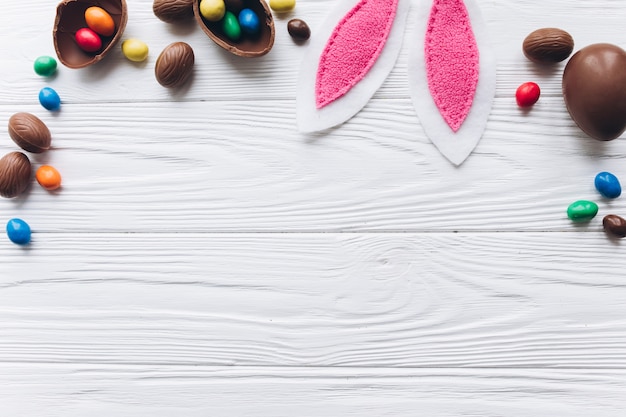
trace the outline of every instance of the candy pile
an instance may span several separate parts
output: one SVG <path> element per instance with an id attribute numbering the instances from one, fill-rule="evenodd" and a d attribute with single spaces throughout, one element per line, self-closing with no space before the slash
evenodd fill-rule
<path id="1" fill-rule="evenodd" d="M 621 184 L 617 177 L 612 173 L 604 171 L 597 174 L 594 181 L 594 185 L 599 194 L 606 199 L 614 199 L 620 196 L 622 192 Z M 578 200 L 569 205 L 567 209 L 567 215 L 569 219 L 575 222 L 587 222 L 593 219 L 597 215 L 599 208 L 595 202 L 587 200 Z M 626 219 L 614 214 L 609 214 L 603 217 L 603 227 L 608 236 L 622 238 L 626 237 Z"/>

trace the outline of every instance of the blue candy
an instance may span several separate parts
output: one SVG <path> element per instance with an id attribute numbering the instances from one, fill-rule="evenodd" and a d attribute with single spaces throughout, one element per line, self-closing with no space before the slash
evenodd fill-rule
<path id="1" fill-rule="evenodd" d="M 609 172 L 601 172 L 596 175 L 594 183 L 597 190 L 604 197 L 612 199 L 620 196 L 622 192 L 620 182 L 616 176 Z"/>
<path id="2" fill-rule="evenodd" d="M 17 244 L 24 245 L 29 243 L 31 239 L 31 230 L 29 225 L 23 220 L 17 218 L 13 218 L 7 223 L 6 230 L 7 234 L 9 238 L 12 242 Z"/>
<path id="3" fill-rule="evenodd" d="M 59 96 L 55 90 L 49 87 L 45 87 L 40 90 L 39 95 L 39 100 L 42 106 L 48 110 L 56 111 L 60 108 L 61 101 Z"/>
<path id="4" fill-rule="evenodd" d="M 257 35 L 260 31 L 260 21 L 256 13 L 252 10 L 248 8 L 244 8 L 239 12 L 238 18 L 241 29 L 245 34 L 250 35 Z"/>

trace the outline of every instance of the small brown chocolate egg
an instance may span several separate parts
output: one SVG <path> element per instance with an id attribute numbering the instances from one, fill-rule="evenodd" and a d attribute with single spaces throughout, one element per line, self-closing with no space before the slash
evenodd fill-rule
<path id="1" fill-rule="evenodd" d="M 260 31 L 253 36 L 242 36 L 233 41 L 223 29 L 224 22 L 220 21 L 212 21 L 205 19 L 200 11 L 200 0 L 194 0 L 193 10 L 197 22 L 208 37 L 219 46 L 232 54 L 243 57 L 259 57 L 265 55 L 270 51 L 274 44 L 275 32 L 274 22 L 272 13 L 267 3 L 263 0 L 246 0 L 244 3 L 246 8 L 251 9 L 258 17 L 260 24 Z M 228 9 L 230 2 L 225 2 L 227 11 L 230 12 Z"/>
<path id="2" fill-rule="evenodd" d="M 34 153 L 41 153 L 49 149 L 51 144 L 51 134 L 47 126 L 39 118 L 32 114 L 24 112 L 14 114 L 9 120 L 8 127 L 9 135 L 16 144 L 26 151 Z"/>
<path id="3" fill-rule="evenodd" d="M 603 219 L 603 227 L 606 233 L 610 235 L 615 237 L 622 238 L 626 237 L 626 219 L 614 214 L 608 214 Z"/>
<path id="4" fill-rule="evenodd" d="M 153 0 L 153 12 L 156 17 L 167 23 L 174 23 L 193 18 L 193 4 L 194 0 Z"/>
<path id="5" fill-rule="evenodd" d="M 570 115 L 576 124 L 587 134 L 596 140 L 607 141 L 615 139 L 621 135 L 626 128 L 626 51 L 617 46 L 605 43 L 590 45 L 580 50 L 573 55 L 568 62 L 563 73 L 562 86 L 565 102 Z"/>
<path id="6" fill-rule="evenodd" d="M 70 68 L 82 68 L 98 62 L 110 52 L 122 36 L 127 22 L 127 8 L 125 0 L 63 0 L 57 7 L 56 16 L 53 28 L 53 40 L 56 53 L 62 64 Z M 88 26 L 85 17 L 86 9 L 97 6 L 103 9 L 112 19 L 114 23 L 114 31 L 112 36 L 101 36 L 102 46 L 97 52 L 89 52 L 82 49 L 76 42 L 75 35 L 79 30 Z"/>
<path id="7" fill-rule="evenodd" d="M 186 82 L 192 74 L 195 58 L 194 52 L 190 45 L 184 42 L 176 42 L 166 46 L 157 59 L 155 66 L 155 76 L 157 80 L 162 86 L 170 88 L 175 88 L 180 86 Z"/>
<path id="8" fill-rule="evenodd" d="M 306 22 L 300 19 L 292 19 L 288 21 L 287 27 L 289 35 L 293 38 L 294 41 L 299 42 L 303 42 L 309 39 L 311 34 L 310 28 Z"/>
<path id="9" fill-rule="evenodd" d="M 29 185 L 32 174 L 32 170 L 30 161 L 26 155 L 20 152 L 10 152 L 0 159 L 0 196 L 7 198 L 12 198 L 22 193 Z"/>

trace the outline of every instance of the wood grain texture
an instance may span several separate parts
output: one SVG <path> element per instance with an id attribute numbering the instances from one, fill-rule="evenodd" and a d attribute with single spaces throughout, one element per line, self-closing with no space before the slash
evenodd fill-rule
<path id="1" fill-rule="evenodd" d="M 152 15 L 152 0 L 128 0 L 129 18 L 124 37 L 145 40 L 151 51 L 146 63 L 127 62 L 118 47 L 99 65 L 78 71 L 62 67 L 53 78 L 38 77 L 31 68 L 37 55 L 54 55 L 52 32 L 56 2 L 6 0 L 0 3 L 0 123 L 21 110 L 38 115 L 53 132 L 52 150 L 30 157 L 35 167 L 48 162 L 63 174 L 63 189 L 49 194 L 34 183 L 19 199 L 0 199 L 0 226 L 13 216 L 27 219 L 34 231 L 32 244 L 23 248 L 0 238 L 0 417 L 208 416 L 303 417 L 339 416 L 528 417 L 537 415 L 623 417 L 626 409 L 626 294 L 624 242 L 607 238 L 600 225 L 604 213 L 626 214 L 626 199 L 602 200 L 593 188 L 594 174 L 605 169 L 625 178 L 626 140 L 598 143 L 586 137 L 569 118 L 561 94 L 562 64 L 543 69 L 525 60 L 521 48 L 525 35 L 540 27 L 559 27 L 573 34 L 576 49 L 600 41 L 626 46 L 624 0 L 567 1 L 563 0 L 479 1 L 498 57 L 497 96 L 484 138 L 461 168 L 450 166 L 425 136 L 410 103 L 407 85 L 408 46 L 415 41 L 413 8 L 400 56 L 386 82 L 362 111 L 342 126 L 309 136 L 295 132 L 295 97 L 298 69 L 306 46 L 292 42 L 285 27 L 292 16 L 306 20 L 314 35 L 334 0 L 299 0 L 295 11 L 277 18 L 274 50 L 260 59 L 244 59 L 230 55 L 212 43 L 195 24 L 167 25 Z M 196 59 L 194 74 L 184 88 L 172 91 L 159 86 L 154 76 L 155 59 L 165 46 L 178 40 L 192 45 Z M 579 198 L 597 200 L 601 212 L 592 222 L 574 225 L 565 216 L 566 205 Z M 517 109 L 513 91 L 525 80 L 540 83 L 543 97 L 530 112 Z M 55 88 L 63 102 L 60 113 L 45 112 L 36 99 L 43 86 Z M 18 150 L 6 133 L 0 137 L 0 154 Z"/>
<path id="2" fill-rule="evenodd" d="M 626 267 L 621 242 L 611 242 L 601 235 L 583 232 L 564 233 L 298 234 L 36 234 L 28 251 L 2 242 L 0 249 L 5 274 L 0 281 L 0 355 L 3 362 L 50 363 L 259 366 L 456 367 L 501 367 L 626 368 L 626 288 L 622 272 Z"/>
<path id="3" fill-rule="evenodd" d="M 523 417 L 543 415 L 622 417 L 626 376 L 622 370 L 590 371 L 564 370 L 434 370 L 341 368 L 337 369 L 303 368 L 191 367 L 58 365 L 43 369 L 35 364 L 4 364 L 0 377 L 0 391 L 5 394 L 0 406 L 0 412 L 17 417 L 29 417 L 43 412 L 49 417 L 105 417 L 122 414 L 129 417 L 185 415 L 189 417 L 220 416 L 240 416 L 307 417 L 322 416 L 377 417 L 406 416 L 424 413 L 436 417 L 470 416 L 475 417 Z"/>

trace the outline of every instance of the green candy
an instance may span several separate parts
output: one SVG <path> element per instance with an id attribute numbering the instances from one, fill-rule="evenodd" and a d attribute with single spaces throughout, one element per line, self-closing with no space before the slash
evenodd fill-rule
<path id="1" fill-rule="evenodd" d="M 578 200 L 569 205 L 567 209 L 567 214 L 568 218 L 574 221 L 581 222 L 588 221 L 595 217 L 598 212 L 598 205 L 592 201 L 582 200 Z"/>
<path id="2" fill-rule="evenodd" d="M 222 29 L 225 34 L 229 38 L 234 41 L 238 41 L 241 36 L 241 28 L 239 24 L 238 19 L 232 12 L 226 11 L 222 21 Z"/>
<path id="3" fill-rule="evenodd" d="M 47 56 L 40 56 L 35 60 L 34 65 L 34 69 L 37 74 L 43 76 L 49 76 L 55 73 L 57 66 L 57 61 L 53 57 Z"/>

